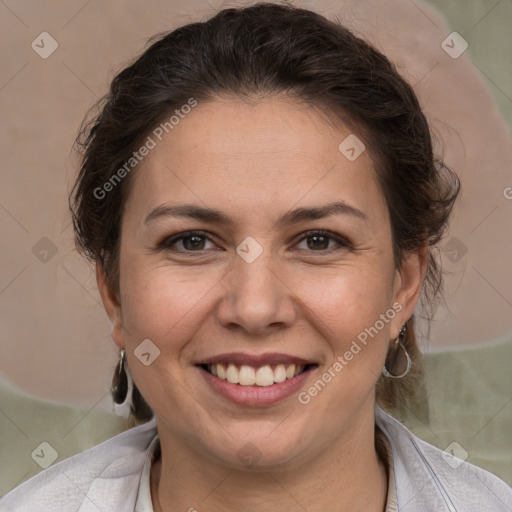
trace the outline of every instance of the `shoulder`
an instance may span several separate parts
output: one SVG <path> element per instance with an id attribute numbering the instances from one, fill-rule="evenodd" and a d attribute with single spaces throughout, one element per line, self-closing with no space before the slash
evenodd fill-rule
<path id="1" fill-rule="evenodd" d="M 406 512 L 420 512 L 434 510 L 438 512 L 510 512 L 512 508 L 512 489 L 503 481 L 489 472 L 472 464 L 461 460 L 418 438 L 399 422 L 377 406 L 376 411 L 376 422 L 389 440 L 391 446 L 399 510 Z"/>
<path id="2" fill-rule="evenodd" d="M 140 476 L 151 440 L 157 435 L 156 418 L 148 422 L 126 431 L 84 452 L 67 459 L 43 471 L 8 493 L 0 501 L 0 512 L 68 512 L 72 510 L 83 512 L 102 510 L 115 512 L 133 509 L 136 498 Z"/>

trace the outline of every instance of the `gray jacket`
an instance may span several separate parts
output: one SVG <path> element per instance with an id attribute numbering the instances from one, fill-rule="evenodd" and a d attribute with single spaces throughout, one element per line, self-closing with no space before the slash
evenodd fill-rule
<path id="1" fill-rule="evenodd" d="M 157 433 L 155 418 L 148 422 L 124 432 L 97 446 L 48 468 L 10 492 L 0 500 L 0 512 L 134 512 L 141 474 L 150 443 Z M 490 473 L 469 463 L 461 461 L 414 436 L 407 428 L 376 406 L 376 422 L 387 437 L 392 451 L 394 478 L 399 512 L 512 512 L 512 489 L 504 482 Z"/>

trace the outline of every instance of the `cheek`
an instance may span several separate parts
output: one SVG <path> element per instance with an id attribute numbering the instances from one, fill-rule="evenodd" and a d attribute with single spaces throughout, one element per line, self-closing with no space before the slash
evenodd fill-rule
<path id="1" fill-rule="evenodd" d="M 164 264 L 153 266 L 147 264 L 143 259 L 134 257 L 125 266 L 125 278 L 122 289 L 123 295 L 123 321 L 132 343 L 139 339 L 151 338 L 158 345 L 168 345 L 170 340 L 178 340 L 187 334 L 191 326 L 197 325 L 197 317 L 206 298 L 219 279 L 212 272 L 208 273 L 198 269 L 194 272 L 187 272 L 176 267 L 169 267 Z"/>
<path id="2" fill-rule="evenodd" d="M 341 347 L 367 328 L 374 325 L 377 320 L 390 309 L 393 295 L 392 280 L 388 270 L 383 269 L 382 263 L 374 261 L 372 265 L 344 267 L 322 276 L 319 272 L 303 275 L 297 280 L 293 288 L 312 314 L 311 322 L 315 322 L 319 326 L 324 325 L 326 337 Z"/>
<path id="3" fill-rule="evenodd" d="M 223 299 L 222 294 L 229 293 L 222 284 L 226 271 L 221 269 L 181 268 L 162 264 L 151 266 L 141 258 L 126 258 L 122 274 L 124 278 L 122 285 L 123 321 L 132 345 L 148 338 L 163 346 L 168 346 L 171 340 L 178 345 L 186 343 L 196 329 L 206 323 L 215 310 L 215 304 Z M 335 268 L 323 268 L 319 266 L 290 266 L 281 273 L 280 278 L 285 285 L 279 293 L 288 294 L 288 299 L 295 302 L 298 309 L 297 325 L 289 326 L 292 330 L 303 327 L 307 330 L 313 328 L 321 333 L 335 350 L 341 349 L 359 334 L 375 324 L 379 317 L 389 309 L 392 296 L 392 281 L 389 270 L 380 258 L 367 258 L 364 262 L 356 262 L 340 265 Z M 306 316 L 306 324 L 301 326 L 300 316 Z"/>
<path id="4" fill-rule="evenodd" d="M 315 380 L 302 397 L 302 403 L 313 401 L 313 407 L 319 416 L 332 415 L 336 422 L 346 413 L 342 411 L 351 411 L 372 394 L 382 369 L 389 342 L 389 329 L 396 312 L 392 307 L 392 279 L 382 265 L 376 261 L 371 265 L 364 268 L 358 267 L 341 269 L 322 280 L 303 279 L 303 293 L 308 295 L 308 303 L 311 313 L 310 322 L 323 339 L 330 357 L 321 368 Z M 318 384 L 318 378 L 324 382 Z"/>
<path id="5" fill-rule="evenodd" d="M 204 320 L 204 299 L 211 290 L 215 280 L 211 276 L 207 278 L 205 272 L 198 272 L 194 275 L 160 264 L 152 267 L 143 257 L 132 256 L 126 258 L 123 269 L 124 280 L 122 285 L 123 311 L 123 324 L 125 328 L 129 367 L 135 382 L 145 399 L 155 411 L 175 410 L 180 409 L 183 423 L 193 422 L 196 400 L 194 392 L 187 382 L 187 361 L 183 361 L 187 345 L 193 341 L 196 332 Z M 137 359 L 138 347 L 147 338 L 157 347 L 158 356 L 148 365 Z"/>

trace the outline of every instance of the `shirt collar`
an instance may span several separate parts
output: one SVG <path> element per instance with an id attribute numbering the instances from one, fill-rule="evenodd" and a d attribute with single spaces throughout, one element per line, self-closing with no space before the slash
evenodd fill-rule
<path id="1" fill-rule="evenodd" d="M 150 477 L 151 468 L 157 448 L 159 447 L 159 439 L 157 433 L 149 445 L 146 456 L 140 479 L 138 493 L 134 512 L 154 512 L 154 510 L 151 496 Z M 388 439 L 385 434 L 381 431 L 381 436 L 387 450 L 388 456 L 388 488 L 385 512 L 398 512 L 397 496 L 396 491 L 396 484 L 393 459 L 391 447 Z"/>

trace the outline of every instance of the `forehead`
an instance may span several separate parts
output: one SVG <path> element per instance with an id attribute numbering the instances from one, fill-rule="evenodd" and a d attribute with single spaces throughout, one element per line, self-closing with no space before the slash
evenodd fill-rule
<path id="1" fill-rule="evenodd" d="M 361 138 L 340 122 L 331 122 L 326 115 L 313 107 L 284 98 L 266 99 L 259 102 L 230 98 L 200 103 L 167 132 L 156 136 L 161 130 L 150 134 L 154 146 L 144 158 L 134 175 L 128 200 L 131 206 L 129 210 L 139 214 L 166 202 L 187 201 L 225 209 L 230 207 L 248 212 L 267 212 L 287 209 L 298 204 L 305 206 L 342 199 L 349 203 L 360 202 L 363 196 L 371 199 L 369 208 L 383 207 L 383 199 L 376 181 L 371 159 L 366 149 L 355 159 L 349 159 L 354 153 L 346 153 L 347 145 L 352 146 Z M 355 150 L 359 152 L 363 146 L 356 146 Z"/>

